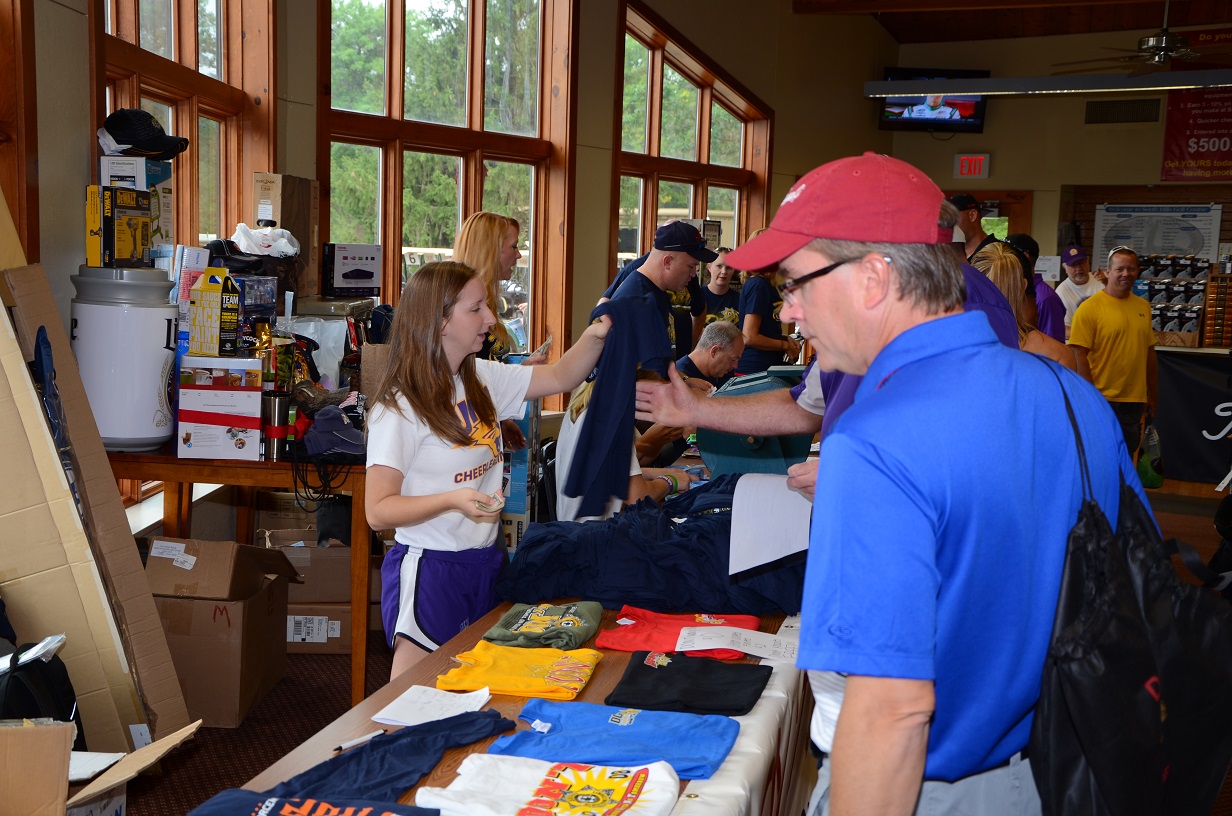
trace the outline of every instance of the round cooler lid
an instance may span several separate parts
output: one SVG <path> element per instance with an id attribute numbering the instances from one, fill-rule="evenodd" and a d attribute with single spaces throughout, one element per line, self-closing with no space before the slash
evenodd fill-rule
<path id="1" fill-rule="evenodd" d="M 157 268 L 127 268 L 93 267 L 82 265 L 78 274 L 70 277 L 77 290 L 77 300 L 98 303 L 159 306 L 171 306 L 169 296 L 174 284 L 165 270 Z"/>

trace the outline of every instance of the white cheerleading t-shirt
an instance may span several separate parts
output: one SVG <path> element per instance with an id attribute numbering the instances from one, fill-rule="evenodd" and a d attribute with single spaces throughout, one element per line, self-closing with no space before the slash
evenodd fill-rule
<path id="1" fill-rule="evenodd" d="M 375 405 L 367 419 L 367 466 L 384 465 L 402 473 L 401 496 L 433 495 L 468 486 L 489 495 L 502 491 L 503 449 L 500 425 L 481 422 L 466 400 L 460 376 L 455 376 L 455 410 L 473 442 L 466 447 L 439 439 L 415 413 L 402 395 L 397 398 L 402 414 L 383 405 Z M 497 521 L 477 523 L 459 511 L 452 510 L 416 524 L 395 529 L 395 540 L 410 547 L 434 550 L 457 551 L 487 547 L 495 540 Z M 533 371 L 532 367 L 507 365 L 491 361 L 475 359 L 476 373 L 491 397 L 499 420 L 524 416 L 525 398 Z"/>
<path id="2" fill-rule="evenodd" d="M 415 805 L 424 808 L 438 808 L 443 816 L 515 816 L 519 814 L 591 814 L 618 813 L 630 816 L 669 816 L 679 797 L 679 780 L 671 765 L 662 761 L 624 767 L 602 766 L 583 763 L 553 762 L 512 756 L 472 754 L 464 758 L 458 770 L 458 777 L 446 788 L 422 787 L 415 795 Z"/>

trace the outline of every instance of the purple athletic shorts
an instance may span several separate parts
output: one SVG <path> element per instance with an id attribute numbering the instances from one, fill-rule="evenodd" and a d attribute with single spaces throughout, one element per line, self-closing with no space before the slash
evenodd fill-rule
<path id="1" fill-rule="evenodd" d="M 496 544 L 483 548 L 456 552 L 412 549 L 397 543 L 386 555 L 382 563 L 381 612 L 388 643 L 392 647 L 398 634 L 427 651 L 432 651 L 496 607 L 495 582 L 508 558 L 504 547 Z"/>

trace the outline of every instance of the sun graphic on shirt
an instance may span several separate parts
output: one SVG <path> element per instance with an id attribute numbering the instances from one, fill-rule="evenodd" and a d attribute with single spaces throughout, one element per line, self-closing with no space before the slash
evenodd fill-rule
<path id="1" fill-rule="evenodd" d="M 560 792 L 558 800 L 551 809 L 552 813 L 574 816 L 585 816 L 623 812 L 635 806 L 647 782 L 647 768 L 628 769 L 592 766 L 587 770 L 574 770 L 561 774 L 560 781 L 567 783 L 567 788 Z"/>

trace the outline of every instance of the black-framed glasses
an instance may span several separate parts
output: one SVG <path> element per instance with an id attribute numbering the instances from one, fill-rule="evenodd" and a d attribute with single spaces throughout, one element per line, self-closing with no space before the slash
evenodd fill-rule
<path id="1" fill-rule="evenodd" d="M 777 285 L 777 289 L 784 302 L 789 305 L 794 304 L 794 292 L 800 288 L 803 284 L 826 275 L 844 265 L 860 259 L 852 258 L 836 262 L 814 271 Z"/>

